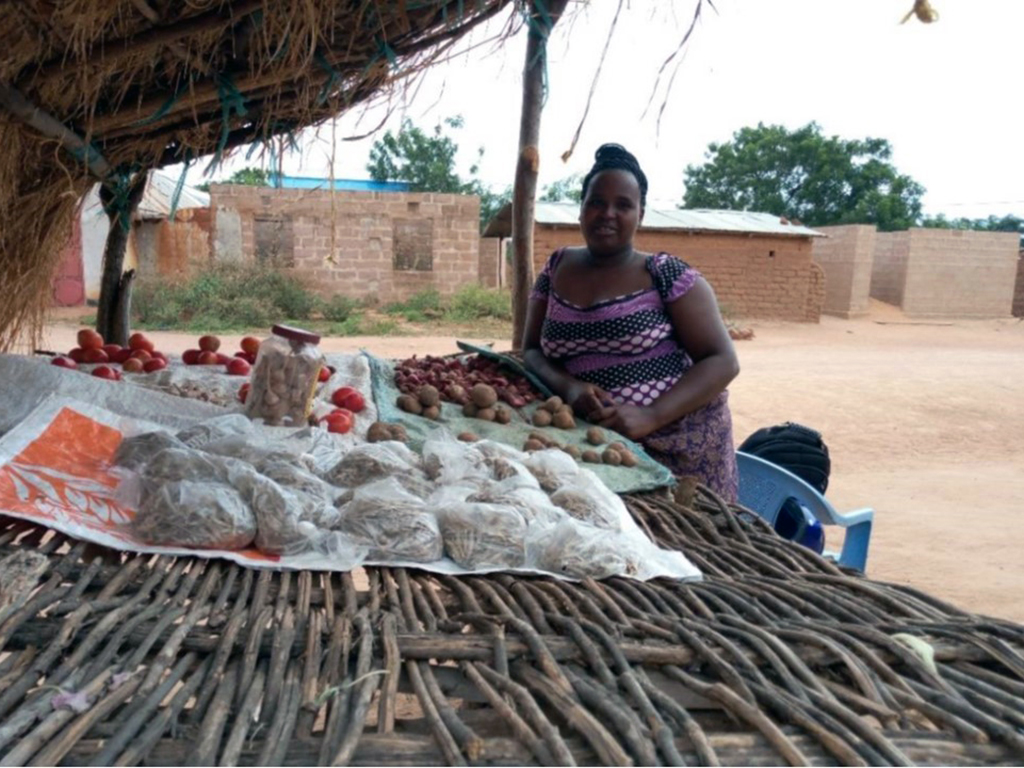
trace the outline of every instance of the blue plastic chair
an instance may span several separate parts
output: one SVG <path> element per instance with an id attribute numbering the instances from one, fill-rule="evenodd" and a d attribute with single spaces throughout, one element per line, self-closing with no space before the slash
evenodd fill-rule
<path id="1" fill-rule="evenodd" d="M 814 488 L 800 478 L 779 466 L 751 454 L 736 452 L 739 477 L 739 503 L 764 519 L 774 528 L 779 512 L 787 498 L 794 498 L 811 512 L 822 525 L 835 525 L 846 529 L 844 544 L 837 558 L 834 553 L 825 553 L 837 560 L 840 565 L 865 571 L 874 514 L 874 510 L 870 508 L 861 509 L 842 515 Z"/>

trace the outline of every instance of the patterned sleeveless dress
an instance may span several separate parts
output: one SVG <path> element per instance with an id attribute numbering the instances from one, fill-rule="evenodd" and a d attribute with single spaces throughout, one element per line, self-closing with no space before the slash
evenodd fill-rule
<path id="1" fill-rule="evenodd" d="M 647 407 L 685 375 L 694 363 L 677 341 L 667 306 L 688 292 L 700 275 L 698 271 L 666 252 L 647 256 L 646 265 L 654 286 L 583 308 L 566 301 L 553 289 L 553 277 L 565 250 L 553 253 L 535 283 L 530 300 L 546 301 L 546 312 L 541 334 L 541 349 L 546 357 L 562 365 L 573 378 L 600 386 L 618 402 Z M 710 403 L 657 430 L 640 441 L 650 456 L 679 476 L 694 476 L 728 501 L 736 501 L 738 480 L 727 391 L 723 391 Z"/>

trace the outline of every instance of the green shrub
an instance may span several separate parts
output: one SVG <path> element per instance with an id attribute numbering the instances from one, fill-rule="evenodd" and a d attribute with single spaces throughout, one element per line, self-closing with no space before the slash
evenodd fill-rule
<path id="1" fill-rule="evenodd" d="M 387 305 L 384 310 L 387 314 L 403 316 L 408 322 L 423 322 L 429 319 L 441 317 L 443 313 L 441 297 L 438 291 L 434 289 L 428 289 L 417 293 L 404 302 L 398 302 Z"/>
<path id="2" fill-rule="evenodd" d="M 448 305 L 447 314 L 450 319 L 459 322 L 467 322 L 478 319 L 491 318 L 502 320 L 512 320 L 511 301 L 510 293 L 496 289 L 489 289 L 476 284 L 470 284 L 463 287 L 453 296 Z"/>
<path id="3" fill-rule="evenodd" d="M 319 299 L 295 278 L 274 270 L 251 265 L 221 264 L 214 266 L 187 282 L 175 283 L 155 279 L 139 281 L 133 293 L 133 321 L 140 326 L 155 328 L 185 327 L 191 330 L 227 330 L 265 327 L 274 322 L 291 319 L 307 320 L 319 307 Z"/>
<path id="4" fill-rule="evenodd" d="M 349 297 L 339 294 L 335 294 L 328 300 L 322 303 L 320 309 L 322 316 L 327 320 L 340 323 L 347 321 L 359 305 L 358 301 Z"/>

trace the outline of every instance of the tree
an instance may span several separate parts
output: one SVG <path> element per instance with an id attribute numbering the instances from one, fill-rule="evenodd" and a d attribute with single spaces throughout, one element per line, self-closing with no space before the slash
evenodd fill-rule
<path id="1" fill-rule="evenodd" d="M 983 219 L 971 219 L 962 217 L 949 220 L 943 213 L 933 217 L 926 217 L 921 221 L 921 226 L 927 228 L 937 228 L 999 232 L 1018 232 L 1024 235 L 1024 219 L 1013 215 L 1007 215 L 1000 217 L 991 215 Z"/>
<path id="2" fill-rule="evenodd" d="M 546 202 L 557 202 L 568 201 L 579 203 L 582 201 L 582 183 L 583 175 L 578 173 L 556 181 L 545 187 L 540 199 Z"/>
<path id="3" fill-rule="evenodd" d="M 257 186 L 270 186 L 269 174 L 266 170 L 255 167 L 245 167 L 234 172 L 228 179 L 218 182 L 205 182 L 196 186 L 199 191 L 209 192 L 211 183 L 235 184 Z"/>
<path id="4" fill-rule="evenodd" d="M 874 138 L 847 140 L 822 135 L 820 126 L 813 122 L 792 132 L 779 125 L 745 127 L 735 132 L 731 142 L 709 144 L 704 165 L 687 167 L 684 174 L 686 188 L 682 208 L 715 208 L 766 212 L 798 220 L 810 226 L 873 222 L 882 231 L 905 229 L 915 225 L 921 215 L 921 198 L 925 189 L 907 175 L 900 174 L 890 162 L 892 150 L 887 140 Z"/>
<path id="5" fill-rule="evenodd" d="M 483 146 L 477 149 L 477 160 L 469 169 L 470 178 L 467 182 L 459 176 L 455 168 L 459 147 L 455 140 L 445 129 L 456 130 L 463 128 L 464 122 L 461 116 L 447 117 L 429 133 L 406 119 L 397 133 L 389 131 L 372 145 L 367 171 L 374 181 L 406 181 L 413 191 L 477 195 L 481 199 L 480 220 L 482 229 L 505 203 L 511 199 L 511 188 L 497 194 L 477 178 L 480 160 L 484 152 Z"/>

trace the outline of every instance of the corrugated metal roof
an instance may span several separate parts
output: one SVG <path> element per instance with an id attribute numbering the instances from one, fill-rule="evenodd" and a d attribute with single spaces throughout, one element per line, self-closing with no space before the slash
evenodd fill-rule
<path id="1" fill-rule="evenodd" d="M 656 229 L 715 232 L 739 234 L 761 234 L 775 236 L 802 237 L 820 237 L 824 234 L 799 224 L 793 224 L 773 214 L 741 211 L 696 209 L 659 209 L 647 208 L 641 230 Z M 537 201 L 535 211 L 535 220 L 537 224 L 578 226 L 579 205 L 571 202 L 545 202 Z M 511 235 L 511 205 L 507 203 L 487 226 L 484 235 L 492 237 L 507 237 Z"/>
<path id="2" fill-rule="evenodd" d="M 179 179 L 178 175 L 172 175 L 159 170 L 151 171 L 141 200 L 136 211 L 136 217 L 140 219 L 153 219 L 166 218 L 170 215 L 171 204 Z M 210 207 L 210 198 L 208 194 L 186 184 L 182 188 L 178 201 L 177 209 L 204 207 Z"/>

